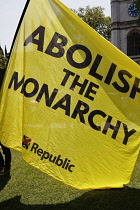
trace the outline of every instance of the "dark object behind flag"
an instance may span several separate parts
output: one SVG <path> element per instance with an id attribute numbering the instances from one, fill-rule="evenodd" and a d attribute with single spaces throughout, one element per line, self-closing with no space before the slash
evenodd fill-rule
<path id="1" fill-rule="evenodd" d="M 0 89 L 2 84 L 2 83 L 6 69 L 0 69 Z"/>

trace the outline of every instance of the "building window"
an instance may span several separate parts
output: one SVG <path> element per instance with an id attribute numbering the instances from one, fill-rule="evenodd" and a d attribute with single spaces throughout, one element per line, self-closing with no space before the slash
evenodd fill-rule
<path id="1" fill-rule="evenodd" d="M 127 38 L 127 55 L 129 56 L 140 55 L 140 32 L 132 32 L 134 33 L 130 33 Z"/>

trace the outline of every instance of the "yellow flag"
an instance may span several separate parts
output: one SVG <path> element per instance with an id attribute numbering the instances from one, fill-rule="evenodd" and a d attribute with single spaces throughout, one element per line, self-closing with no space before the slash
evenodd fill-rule
<path id="1" fill-rule="evenodd" d="M 75 188 L 82 189 L 121 188 L 130 181 L 133 169 L 138 155 L 140 142 L 140 67 L 134 62 L 122 53 L 81 20 L 67 8 L 59 0 L 29 0 L 18 31 L 12 50 L 1 92 L 0 122 L 1 142 L 6 146 L 22 152 L 24 160 L 41 171 L 66 184 Z"/>

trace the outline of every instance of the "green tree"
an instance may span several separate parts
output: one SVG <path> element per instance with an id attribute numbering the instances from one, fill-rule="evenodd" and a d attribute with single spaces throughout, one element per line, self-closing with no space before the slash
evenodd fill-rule
<path id="1" fill-rule="evenodd" d="M 140 0 L 136 0 L 134 1 L 135 5 L 136 8 L 139 13 L 139 18 L 138 16 L 137 23 L 139 27 L 140 25 Z"/>
<path id="2" fill-rule="evenodd" d="M 8 60 L 4 55 L 2 48 L 0 46 L 0 69 L 5 69 L 7 64 L 7 60 Z"/>
<path id="3" fill-rule="evenodd" d="M 108 15 L 108 17 L 105 17 L 105 15 L 103 11 L 105 9 L 100 6 L 91 8 L 89 7 L 91 6 L 86 6 L 86 8 L 78 8 L 78 10 L 72 9 L 72 11 L 86 23 L 95 30 L 101 35 L 108 40 L 110 40 L 111 34 L 111 19 Z"/>

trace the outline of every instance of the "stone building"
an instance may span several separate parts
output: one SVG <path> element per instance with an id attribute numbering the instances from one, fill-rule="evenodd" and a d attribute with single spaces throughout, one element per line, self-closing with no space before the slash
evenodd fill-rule
<path id="1" fill-rule="evenodd" d="M 135 7 L 134 2 L 133 0 L 111 0 L 111 22 L 112 26 L 111 37 L 111 41 L 113 45 L 114 45 L 124 53 L 130 57 L 132 59 L 139 64 L 140 64 L 140 27 L 136 24 L 136 20 L 137 20 L 139 14 Z"/>

